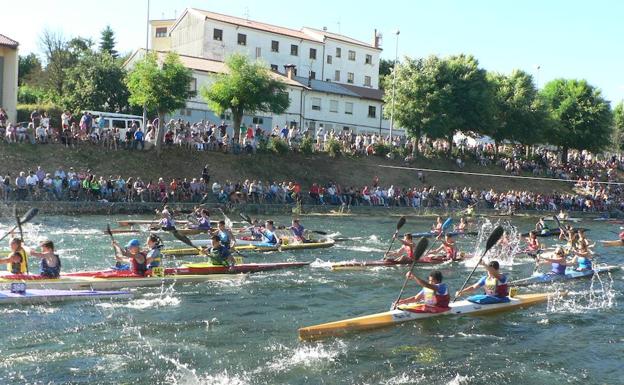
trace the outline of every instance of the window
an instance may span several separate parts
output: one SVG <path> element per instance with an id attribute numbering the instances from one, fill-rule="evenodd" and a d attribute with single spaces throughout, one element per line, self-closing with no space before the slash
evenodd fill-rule
<path id="1" fill-rule="evenodd" d="M 155 37 L 158 38 L 166 37 L 167 35 L 167 28 L 165 27 L 157 27 L 155 31 Z"/>
<path id="2" fill-rule="evenodd" d="M 246 35 L 244 34 L 239 33 L 238 36 L 238 40 L 237 38 L 238 45 L 242 45 L 245 46 L 246 44 Z"/>
<path id="3" fill-rule="evenodd" d="M 314 59 L 315 61 L 316 57 L 317 51 L 315 48 L 310 48 L 309 53 L 309 57 L 310 59 Z"/>
<path id="4" fill-rule="evenodd" d="M 279 42 L 274 40 L 271 43 L 271 51 L 274 52 L 279 52 Z"/>
<path id="5" fill-rule="evenodd" d="M 312 106 L 312 110 L 320 111 L 321 109 L 321 99 L 319 98 L 313 97 L 311 100 Z"/>
<path id="6" fill-rule="evenodd" d="M 341 58 L 341 48 L 337 47 L 336 50 L 335 55 L 337 58 Z"/>
<path id="7" fill-rule="evenodd" d="M 365 57 L 365 64 L 372 64 L 372 55 L 368 54 Z"/>
<path id="8" fill-rule="evenodd" d="M 333 56 L 329 55 L 327 57 L 327 64 L 332 64 L 332 57 Z"/>
<path id="9" fill-rule="evenodd" d="M 223 39 L 223 30 L 219 29 L 213 29 L 213 40 L 220 41 L 224 40 Z"/>
<path id="10" fill-rule="evenodd" d="M 355 61 L 356 59 L 356 53 L 355 51 L 349 50 L 348 53 L 348 60 Z"/>
<path id="11" fill-rule="evenodd" d="M 278 65 L 272 64 L 270 66 L 271 70 L 277 72 L 278 70 Z"/>
<path id="12" fill-rule="evenodd" d="M 256 59 L 259 59 L 261 56 L 261 47 L 256 47 L 255 51 L 256 57 Z"/>
<path id="13" fill-rule="evenodd" d="M 197 90 L 197 80 L 196 78 L 192 78 L 189 84 L 189 90 L 193 92 L 196 92 Z"/>
<path id="14" fill-rule="evenodd" d="M 310 71 L 310 79 L 316 79 L 316 75 L 315 71 Z"/>
<path id="15" fill-rule="evenodd" d="M 330 109 L 329 107 L 330 112 L 338 113 L 338 105 L 339 104 L 338 100 L 330 100 Z"/>
<path id="16" fill-rule="evenodd" d="M 292 56 L 298 56 L 298 45 L 293 45 L 295 44 L 291 45 L 291 49 L 290 51 Z"/>
<path id="17" fill-rule="evenodd" d="M 371 87 L 371 77 L 369 76 L 365 76 L 364 79 L 364 86 L 369 87 Z"/>
<path id="18" fill-rule="evenodd" d="M 353 103 L 350 102 L 346 102 L 345 105 L 345 114 L 349 115 L 353 115 Z"/>
<path id="19" fill-rule="evenodd" d="M 220 119 L 224 121 L 230 121 L 231 119 L 231 114 L 229 113 L 224 113 L 220 115 Z"/>
<path id="20" fill-rule="evenodd" d="M 257 124 L 262 125 L 263 123 L 263 118 L 261 117 L 254 117 L 252 120 L 253 124 Z"/>
<path id="21" fill-rule="evenodd" d="M 375 118 L 376 116 L 376 107 L 374 106 L 369 106 L 368 109 L 368 117 L 371 118 Z"/>
<path id="22" fill-rule="evenodd" d="M 354 73 L 348 72 L 347 83 L 353 84 L 354 82 Z"/>
<path id="23" fill-rule="evenodd" d="M 335 71 L 334 81 L 338 81 L 339 83 L 340 79 L 340 71 L 338 70 Z"/>

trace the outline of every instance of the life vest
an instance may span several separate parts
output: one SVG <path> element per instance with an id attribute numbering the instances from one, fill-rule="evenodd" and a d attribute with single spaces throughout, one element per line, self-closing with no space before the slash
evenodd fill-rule
<path id="1" fill-rule="evenodd" d="M 296 227 L 291 227 L 291 231 L 292 231 L 294 235 L 297 240 L 302 240 L 304 237 L 304 232 L 305 230 L 303 226 L 300 225 Z"/>
<path id="2" fill-rule="evenodd" d="M 160 225 L 163 230 L 169 229 L 173 229 L 175 228 L 175 224 L 173 220 L 169 218 L 162 218 L 160 221 Z"/>
<path id="3" fill-rule="evenodd" d="M 211 219 L 202 217 L 198 219 L 198 229 L 202 229 L 209 230 L 211 227 L 210 220 Z"/>
<path id="4" fill-rule="evenodd" d="M 162 262 L 162 255 L 160 250 L 161 246 L 159 245 L 150 250 L 147 254 L 146 258 L 151 258 L 152 260 L 149 265 L 147 269 L 151 269 L 155 267 L 160 267 Z"/>
<path id="5" fill-rule="evenodd" d="M 564 275 L 566 270 L 566 265 L 561 264 L 557 263 L 552 263 L 551 269 L 551 273 L 558 275 Z"/>
<path id="6" fill-rule="evenodd" d="M 54 253 L 54 255 L 57 260 L 57 265 L 53 267 L 48 264 L 46 258 L 42 258 L 40 262 L 40 275 L 45 277 L 52 278 L 57 278 L 60 276 L 61 266 L 61 261 L 58 255 Z"/>
<path id="7" fill-rule="evenodd" d="M 7 270 L 12 274 L 27 274 L 28 270 L 27 266 L 28 264 L 28 257 L 26 251 L 23 249 L 19 249 L 19 250 L 11 254 L 11 256 L 16 254 L 20 256 L 21 259 L 19 263 L 14 263 L 12 262 L 7 265 Z"/>
<path id="8" fill-rule="evenodd" d="M 267 243 L 273 245 L 274 245 L 278 243 L 278 239 L 277 238 L 273 232 L 266 229 L 265 229 L 263 233 L 264 238 L 265 236 L 266 242 Z"/>
<path id="9" fill-rule="evenodd" d="M 220 265 L 226 265 L 227 260 L 230 255 L 229 249 L 228 249 L 222 245 L 219 245 L 221 246 L 211 248 L 210 253 L 210 259 L 213 264 Z"/>
<path id="10" fill-rule="evenodd" d="M 509 296 L 509 288 L 505 277 L 505 283 L 498 279 L 494 277 L 487 277 L 485 281 L 484 290 L 485 288 L 485 294 L 491 296 L 500 297 L 500 298 Z"/>
<path id="11" fill-rule="evenodd" d="M 624 231 L 623 231 L 619 233 L 619 239 L 624 242 Z"/>
<path id="12" fill-rule="evenodd" d="M 228 233 L 224 231 L 219 231 L 218 234 L 220 241 L 221 245 L 227 249 L 228 250 L 229 250 L 231 241 Z"/>
<path id="13" fill-rule="evenodd" d="M 135 256 L 131 256 L 130 260 L 131 260 L 132 271 L 133 273 L 141 276 L 145 276 L 145 274 L 148 269 L 148 267 L 146 261 L 146 254 L 142 252 L 140 252 Z M 143 262 L 141 262 L 137 261 L 136 256 L 137 256 L 140 255 L 143 257 Z"/>
<path id="14" fill-rule="evenodd" d="M 529 238 L 528 245 L 529 249 L 533 251 L 535 251 L 537 250 L 539 245 L 539 240 L 538 242 L 537 238 L 533 239 Z"/>
<path id="15" fill-rule="evenodd" d="M 448 307 L 450 301 L 450 297 L 447 285 L 443 283 L 439 283 L 441 284 L 436 284 L 436 291 L 428 288 L 423 288 L 424 296 L 424 303 L 431 306 Z"/>
<path id="16" fill-rule="evenodd" d="M 444 245 L 444 249 L 446 253 L 446 257 L 452 259 L 453 259 L 456 257 L 456 253 L 457 251 L 454 246 L 455 245 L 445 243 Z"/>
<path id="17" fill-rule="evenodd" d="M 589 258 L 583 257 L 579 257 L 577 258 L 578 266 L 578 270 L 592 270 L 592 262 Z"/>

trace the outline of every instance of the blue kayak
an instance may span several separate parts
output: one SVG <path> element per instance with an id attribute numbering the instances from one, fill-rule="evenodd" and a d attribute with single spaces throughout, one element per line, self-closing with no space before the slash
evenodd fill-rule
<path id="1" fill-rule="evenodd" d="M 412 236 L 418 238 L 422 237 L 427 238 L 437 237 L 439 233 L 430 231 L 428 232 L 418 232 L 412 233 Z M 460 235 L 469 236 L 476 236 L 478 233 L 474 231 L 466 231 L 464 232 L 453 231 L 445 233 L 451 236 L 462 236 Z"/>
<path id="2" fill-rule="evenodd" d="M 620 266 L 606 266 L 604 267 L 600 267 L 594 270 L 578 271 L 571 269 L 566 270 L 566 274 L 563 275 L 551 274 L 546 273 L 510 282 L 510 286 L 525 286 L 535 284 L 544 284 L 562 281 L 591 277 L 598 272 L 598 274 L 616 270 L 620 268 Z"/>
<path id="3" fill-rule="evenodd" d="M 83 300 L 96 299 L 131 298 L 131 293 L 127 291 L 104 291 L 82 290 L 63 290 L 41 289 L 28 289 L 23 292 L 19 293 L 8 290 L 0 290 L 0 305 L 11 304 L 34 304 Z"/>

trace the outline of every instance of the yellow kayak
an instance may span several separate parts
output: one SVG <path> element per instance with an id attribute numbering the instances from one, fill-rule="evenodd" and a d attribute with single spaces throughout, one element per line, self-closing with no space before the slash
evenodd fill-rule
<path id="1" fill-rule="evenodd" d="M 237 251 L 245 252 L 259 252 L 282 251 L 289 251 L 300 250 L 315 249 L 328 248 L 334 246 L 335 243 L 332 239 L 324 242 L 302 243 L 295 243 L 276 246 L 245 245 L 236 246 L 233 248 Z M 199 250 L 192 248 L 178 248 L 176 249 L 165 249 L 161 251 L 165 255 L 175 255 L 179 256 L 186 255 L 197 255 Z"/>
<path id="2" fill-rule="evenodd" d="M 436 312 L 422 312 L 422 304 L 413 304 L 401 305 L 395 310 L 338 321 L 301 328 L 298 331 L 300 340 L 312 340 L 341 335 L 360 331 L 376 329 L 406 322 L 415 321 L 434 317 L 454 315 L 480 315 L 491 314 L 530 306 L 545 302 L 555 293 L 537 293 L 512 296 L 509 302 L 485 305 L 473 303 L 467 300 L 458 301 L 450 304 L 448 310 Z"/>

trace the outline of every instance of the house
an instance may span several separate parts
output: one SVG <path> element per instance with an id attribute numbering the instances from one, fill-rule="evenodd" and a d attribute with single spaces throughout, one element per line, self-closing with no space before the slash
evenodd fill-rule
<path id="1" fill-rule="evenodd" d="M 9 120 L 15 122 L 17 118 L 17 103 L 18 81 L 18 42 L 4 35 L 0 34 L 0 107 L 4 108 L 9 117 Z"/>

